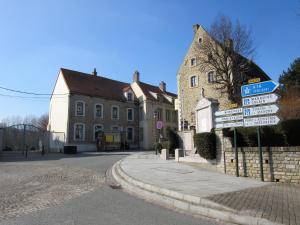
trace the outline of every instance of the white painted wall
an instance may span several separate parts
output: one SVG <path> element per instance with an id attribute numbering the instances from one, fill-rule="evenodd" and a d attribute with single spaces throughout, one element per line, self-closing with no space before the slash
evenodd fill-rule
<path id="1" fill-rule="evenodd" d="M 65 135 L 67 141 L 68 129 L 68 124 L 69 96 L 69 90 L 66 84 L 61 72 L 60 72 L 57 79 L 50 102 L 49 115 L 49 119 L 48 130 L 54 132 L 63 132 L 66 134 Z M 65 94 L 63 95 L 57 95 L 59 94 Z"/>

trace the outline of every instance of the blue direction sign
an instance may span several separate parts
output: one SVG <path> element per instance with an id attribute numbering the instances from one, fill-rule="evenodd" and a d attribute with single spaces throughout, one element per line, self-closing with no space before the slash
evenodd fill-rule
<path id="1" fill-rule="evenodd" d="M 263 82 L 246 85 L 244 85 L 241 87 L 241 91 L 242 97 L 244 97 L 256 95 L 264 94 L 273 92 L 279 85 L 279 84 L 271 80 L 269 81 L 265 81 Z"/>

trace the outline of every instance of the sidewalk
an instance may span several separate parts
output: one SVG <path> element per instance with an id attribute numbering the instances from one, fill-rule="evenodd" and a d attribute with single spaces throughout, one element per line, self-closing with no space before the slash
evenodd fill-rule
<path id="1" fill-rule="evenodd" d="M 255 180 L 241 177 L 239 178 L 228 175 L 197 168 L 170 160 L 166 161 L 161 159 L 154 155 L 140 153 L 127 157 L 115 164 L 112 172 L 116 180 L 121 184 L 123 188 L 139 196 L 168 207 L 173 207 L 186 212 L 214 218 L 229 222 L 240 224 L 282 224 L 295 225 L 300 224 L 300 186 L 283 184 L 262 182 Z"/>

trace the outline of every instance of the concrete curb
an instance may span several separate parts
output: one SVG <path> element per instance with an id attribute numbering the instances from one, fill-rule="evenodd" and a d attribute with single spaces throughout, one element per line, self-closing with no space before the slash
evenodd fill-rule
<path id="1" fill-rule="evenodd" d="M 112 174 L 116 181 L 120 183 L 124 189 L 140 197 L 166 207 L 170 208 L 175 208 L 182 211 L 192 214 L 221 220 L 227 222 L 244 225 L 280 225 L 279 223 L 275 223 L 263 218 L 259 218 L 246 215 L 239 214 L 239 212 L 209 200 L 205 199 L 195 196 L 184 194 L 174 191 L 163 188 L 158 187 L 150 184 L 144 183 L 130 176 L 123 170 L 121 165 L 123 160 L 125 160 L 126 158 L 119 161 L 113 165 L 112 170 Z"/>

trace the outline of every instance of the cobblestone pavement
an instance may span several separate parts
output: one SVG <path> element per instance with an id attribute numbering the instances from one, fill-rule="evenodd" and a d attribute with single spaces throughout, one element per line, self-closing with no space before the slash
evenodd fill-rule
<path id="1" fill-rule="evenodd" d="M 25 163 L 8 163 L 0 164 L 0 220 L 13 217 L 43 209 L 53 205 L 56 205 L 81 195 L 92 191 L 103 184 L 105 180 L 105 174 L 99 175 L 92 170 L 67 166 L 62 166 L 52 165 L 47 162 L 27 162 Z"/>
<path id="2" fill-rule="evenodd" d="M 280 184 L 276 183 L 262 187 L 245 189 L 245 190 L 221 194 L 214 195 L 207 198 L 208 199 L 229 207 L 240 211 L 242 213 L 249 214 L 253 216 L 260 217 L 267 219 L 271 221 L 283 224 L 292 225 L 300 225 L 300 185 Z"/>

